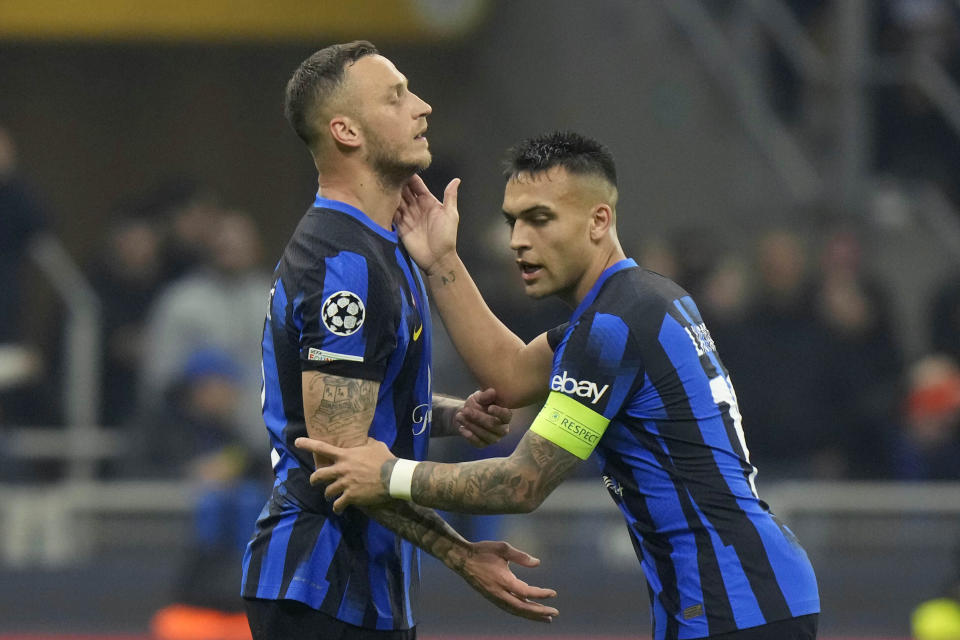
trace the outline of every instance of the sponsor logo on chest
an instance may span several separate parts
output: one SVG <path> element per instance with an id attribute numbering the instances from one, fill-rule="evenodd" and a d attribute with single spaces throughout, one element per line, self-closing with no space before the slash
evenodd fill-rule
<path id="1" fill-rule="evenodd" d="M 567 375 L 567 371 L 563 371 L 563 375 L 554 375 L 551 382 L 551 390 L 590 399 L 591 404 L 596 404 L 609 388 L 608 383 L 601 388 L 597 383 L 590 381 L 579 381 Z"/>

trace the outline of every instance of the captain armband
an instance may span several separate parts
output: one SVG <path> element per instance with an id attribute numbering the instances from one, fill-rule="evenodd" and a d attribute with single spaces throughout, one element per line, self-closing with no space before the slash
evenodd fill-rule
<path id="1" fill-rule="evenodd" d="M 567 396 L 558 392 L 551 392 L 545 404 L 531 426 L 530 430 L 583 460 L 587 459 L 598 443 L 610 421 L 602 415 Z"/>

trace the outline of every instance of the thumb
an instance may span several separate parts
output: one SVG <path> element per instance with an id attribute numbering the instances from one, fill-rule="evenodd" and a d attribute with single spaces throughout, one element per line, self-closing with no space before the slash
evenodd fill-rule
<path id="1" fill-rule="evenodd" d="M 451 208 L 455 210 L 457 209 L 458 191 L 461 181 L 459 178 L 454 178 L 447 186 L 444 191 L 444 203 L 443 201 L 444 208 Z"/>

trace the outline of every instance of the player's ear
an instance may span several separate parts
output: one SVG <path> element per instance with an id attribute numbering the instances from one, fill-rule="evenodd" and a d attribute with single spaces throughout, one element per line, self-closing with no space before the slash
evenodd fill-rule
<path id="1" fill-rule="evenodd" d="M 331 119 L 329 123 L 329 128 L 332 139 L 337 145 L 341 145 L 349 147 L 356 147 L 360 146 L 362 139 L 362 135 L 358 123 L 348 116 L 341 115 Z"/>
<path id="2" fill-rule="evenodd" d="M 590 231 L 590 237 L 592 241 L 598 241 L 606 235 L 614 224 L 614 215 L 610 206 L 605 203 L 601 203 L 594 206 L 591 212 Z"/>

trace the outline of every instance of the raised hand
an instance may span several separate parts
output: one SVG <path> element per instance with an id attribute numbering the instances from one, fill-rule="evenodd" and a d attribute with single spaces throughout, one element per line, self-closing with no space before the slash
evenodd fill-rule
<path id="1" fill-rule="evenodd" d="M 458 189 L 460 184 L 460 178 L 452 180 L 445 189 L 442 203 L 431 193 L 419 175 L 414 175 L 403 188 L 401 201 L 395 218 L 395 222 L 402 241 L 407 251 L 414 260 L 428 275 L 433 273 L 444 258 L 456 254 L 456 236 L 459 217 L 457 206 Z"/>
<path id="2" fill-rule="evenodd" d="M 468 397 L 461 408 L 455 413 L 454 420 L 460 434 L 475 447 L 481 448 L 495 443 L 508 434 L 512 417 L 512 410 L 495 404 L 496 394 L 495 389 L 490 388 L 475 392 Z"/>
<path id="3" fill-rule="evenodd" d="M 534 601 L 557 596 L 555 590 L 531 586 L 515 576 L 508 566 L 512 562 L 530 568 L 540 565 L 539 560 L 505 542 L 484 541 L 469 544 L 467 551 L 461 562 L 451 567 L 456 571 L 477 591 L 496 606 L 514 615 L 536 621 L 549 623 L 559 614 L 558 610 Z"/>

